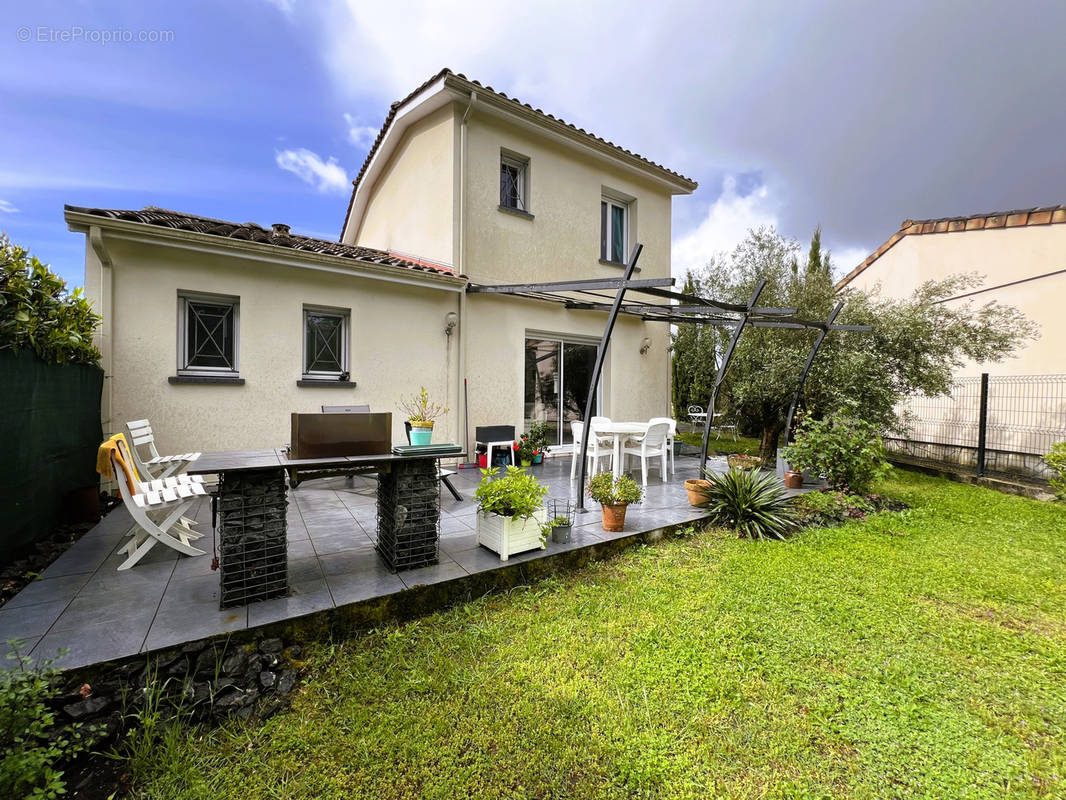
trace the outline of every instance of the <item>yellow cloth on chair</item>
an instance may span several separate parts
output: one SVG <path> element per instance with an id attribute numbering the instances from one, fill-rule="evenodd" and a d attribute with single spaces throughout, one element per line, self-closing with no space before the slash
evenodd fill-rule
<path id="1" fill-rule="evenodd" d="M 112 467 L 111 459 L 113 455 L 123 470 L 130 493 L 135 495 L 138 490 L 137 484 L 138 478 L 135 467 L 126 456 L 128 446 L 124 434 L 120 432 L 112 436 L 100 445 L 97 458 L 96 471 L 103 477 L 107 479 L 115 478 Z"/>

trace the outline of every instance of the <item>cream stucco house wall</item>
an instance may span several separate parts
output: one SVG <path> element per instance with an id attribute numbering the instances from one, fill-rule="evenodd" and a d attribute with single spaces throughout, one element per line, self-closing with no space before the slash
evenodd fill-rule
<path id="1" fill-rule="evenodd" d="M 960 217 L 904 222 L 898 232 L 841 281 L 839 285 L 867 289 L 879 283 L 885 295 L 898 297 L 907 296 L 922 283 L 960 273 L 979 273 L 982 283 L 951 302 L 971 302 L 978 306 L 992 300 L 1015 306 L 1040 327 L 1040 337 L 1021 350 L 1017 356 L 997 364 L 968 364 L 958 372 L 959 376 L 973 376 L 985 371 L 1000 375 L 1037 375 L 1066 373 L 1066 313 L 1066 206 Z"/>
<path id="2" fill-rule="evenodd" d="M 524 425 L 552 416 L 557 444 L 565 445 L 577 401 L 586 396 L 579 383 L 603 331 L 606 313 L 509 296 L 470 294 L 467 286 L 621 276 L 625 256 L 637 241 L 644 244 L 638 277 L 670 276 L 671 197 L 695 190 L 694 181 L 445 69 L 393 107 L 357 178 L 339 243 L 292 235 L 285 226 L 240 225 L 159 209 L 129 211 L 67 207 L 68 225 L 86 236 L 86 293 L 105 317 L 99 338 L 105 367 L 104 430 L 118 430 L 127 419 L 151 418 L 166 451 L 275 447 L 287 442 L 289 412 L 317 410 L 321 404 L 368 404 L 373 410 L 394 411 L 394 439 L 404 438 L 398 399 L 423 385 L 452 408 L 435 437 L 470 445 L 477 425 Z M 669 413 L 669 333 L 667 326 L 630 317 L 618 320 L 598 394 L 600 412 L 616 418 L 643 419 Z M 327 362 L 308 363 L 311 337 L 330 342 Z"/>

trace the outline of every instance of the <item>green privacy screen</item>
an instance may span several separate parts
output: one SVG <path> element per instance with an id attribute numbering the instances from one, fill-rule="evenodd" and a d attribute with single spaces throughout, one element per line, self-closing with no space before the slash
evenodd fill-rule
<path id="1" fill-rule="evenodd" d="M 0 563 L 6 563 L 15 551 L 47 534 L 60 517 L 64 496 L 70 491 L 96 484 L 95 456 L 102 437 L 100 410 L 103 370 L 90 364 L 48 364 L 26 350 L 16 354 L 7 349 L 0 351 L 0 455 Z"/>

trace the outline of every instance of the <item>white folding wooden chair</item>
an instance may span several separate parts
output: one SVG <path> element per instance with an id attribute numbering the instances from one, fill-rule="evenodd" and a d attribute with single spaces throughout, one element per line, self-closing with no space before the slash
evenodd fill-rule
<path id="1" fill-rule="evenodd" d="M 123 459 L 128 456 L 128 451 L 121 441 L 110 456 L 112 469 L 123 502 L 136 524 L 131 531 L 130 539 L 119 549 L 128 557 L 117 567 L 120 571 L 129 569 L 141 560 L 158 542 L 184 554 L 192 556 L 203 555 L 204 551 L 192 546 L 192 541 L 203 537 L 191 528 L 197 523 L 184 515 L 197 499 L 207 495 L 199 476 L 177 476 L 143 482 L 135 481 L 132 490 L 128 477 L 131 473 L 124 469 Z"/>
<path id="2" fill-rule="evenodd" d="M 595 426 L 592 427 L 586 451 L 586 455 L 589 460 L 591 475 L 599 471 L 599 462 L 601 458 L 607 458 L 610 466 L 613 456 L 613 448 L 610 437 L 597 436 L 595 432 Z M 583 432 L 583 423 L 579 421 L 571 421 L 571 428 L 573 439 L 571 473 L 571 480 L 575 480 L 577 461 L 579 454 Z"/>
<path id="3" fill-rule="evenodd" d="M 667 436 L 666 443 L 668 450 L 670 469 L 671 475 L 675 474 L 675 465 L 674 444 L 676 436 L 677 421 L 671 418 L 653 418 L 649 421 L 649 425 L 653 425 L 666 422 L 669 426 L 669 432 Z"/>
<path id="4" fill-rule="evenodd" d="M 643 485 L 647 487 L 648 477 L 649 459 L 658 458 L 660 462 L 660 476 L 663 481 L 667 481 L 667 452 L 666 441 L 669 434 L 669 422 L 657 422 L 650 425 L 646 434 L 638 440 L 631 440 L 623 445 L 621 452 L 621 457 L 624 461 L 627 455 L 635 455 L 640 457 L 641 463 Z"/>
<path id="5" fill-rule="evenodd" d="M 146 477 L 165 478 L 173 474 L 184 472 L 188 465 L 199 458 L 201 453 L 197 452 L 163 456 L 157 450 L 152 429 L 147 419 L 126 422 L 125 428 L 131 456 L 138 471 Z M 150 456 L 146 459 L 141 457 L 139 447 L 146 447 Z"/>

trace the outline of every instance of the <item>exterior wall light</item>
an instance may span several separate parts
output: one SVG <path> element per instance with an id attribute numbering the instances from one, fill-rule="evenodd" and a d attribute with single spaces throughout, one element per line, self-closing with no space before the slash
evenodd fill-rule
<path id="1" fill-rule="evenodd" d="M 649 350 L 651 346 L 651 341 L 649 337 L 643 338 L 641 346 L 639 351 L 641 355 L 646 355 Z"/>

